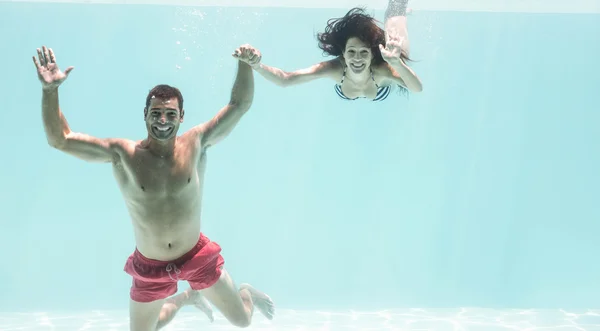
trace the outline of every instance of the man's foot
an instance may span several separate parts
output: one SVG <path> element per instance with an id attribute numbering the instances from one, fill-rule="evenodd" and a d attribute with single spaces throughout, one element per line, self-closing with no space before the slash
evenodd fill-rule
<path id="1" fill-rule="evenodd" d="M 392 16 L 407 16 L 408 14 L 408 0 L 389 0 L 388 7 L 386 11 L 386 13 L 388 13 Z"/>
<path id="2" fill-rule="evenodd" d="M 186 297 L 185 302 L 184 300 L 184 305 L 193 305 L 207 315 L 207 316 L 211 322 L 214 322 L 213 310 L 208 301 L 199 291 L 194 290 L 190 288 L 185 291 Z"/>
<path id="3" fill-rule="evenodd" d="M 253 304 L 267 319 L 272 320 L 274 315 L 274 304 L 271 298 L 263 292 L 259 291 L 250 285 L 246 283 L 240 285 L 240 289 L 247 289 L 250 293 L 252 298 Z"/>

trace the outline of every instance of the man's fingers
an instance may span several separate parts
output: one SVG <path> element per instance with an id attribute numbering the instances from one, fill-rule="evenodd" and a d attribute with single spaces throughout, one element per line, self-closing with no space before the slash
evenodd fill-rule
<path id="1" fill-rule="evenodd" d="M 43 46 L 43 52 L 45 59 L 46 63 L 51 63 L 50 58 L 49 51 L 47 47 L 45 46 Z"/>
<path id="2" fill-rule="evenodd" d="M 35 56 L 32 56 L 33 61 L 35 66 L 36 66 L 36 69 L 39 69 L 39 65 L 40 66 Z"/>
<path id="3" fill-rule="evenodd" d="M 46 64 L 46 60 L 45 62 L 44 56 L 39 48 L 37 50 L 39 61 L 40 66 L 45 66 Z"/>
<path id="4" fill-rule="evenodd" d="M 52 49 L 50 47 L 49 52 L 50 57 L 49 59 L 50 63 L 56 63 L 56 60 L 55 55 Z"/>

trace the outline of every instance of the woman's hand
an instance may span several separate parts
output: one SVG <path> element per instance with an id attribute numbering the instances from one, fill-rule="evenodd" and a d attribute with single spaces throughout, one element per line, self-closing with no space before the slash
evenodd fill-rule
<path id="1" fill-rule="evenodd" d="M 253 68 L 255 68 L 259 66 L 262 57 L 260 51 L 248 44 L 245 44 L 236 49 L 232 55 L 232 56 L 240 61 L 245 62 Z"/>
<path id="2" fill-rule="evenodd" d="M 385 47 L 380 44 L 379 46 L 383 59 L 391 65 L 395 65 L 403 62 L 400 57 L 402 53 L 402 45 L 405 38 L 390 38 L 386 43 Z"/>

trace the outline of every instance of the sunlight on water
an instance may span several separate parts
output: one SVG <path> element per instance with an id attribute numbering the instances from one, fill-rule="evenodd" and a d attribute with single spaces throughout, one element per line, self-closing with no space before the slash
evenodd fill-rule
<path id="1" fill-rule="evenodd" d="M 409 309 L 387 310 L 376 312 L 359 312 L 355 311 L 343 312 L 307 311 L 284 310 L 278 311 L 274 321 L 269 321 L 259 314 L 255 314 L 252 326 L 247 330 L 310 331 L 358 330 L 365 331 L 377 330 L 428 331 L 493 331 L 508 330 L 531 331 L 537 330 L 552 331 L 600 331 L 600 310 L 567 311 L 563 310 L 501 310 L 470 308 L 459 308 L 455 309 Z M 101 310 L 87 313 L 62 314 L 54 313 L 0 313 L 0 330 L 58 330 L 62 331 L 77 330 L 128 331 L 128 311 L 105 312 Z M 163 330 L 168 331 L 193 330 L 240 330 L 230 324 L 220 315 L 215 316 L 215 322 L 211 324 L 201 313 L 182 312 Z"/>

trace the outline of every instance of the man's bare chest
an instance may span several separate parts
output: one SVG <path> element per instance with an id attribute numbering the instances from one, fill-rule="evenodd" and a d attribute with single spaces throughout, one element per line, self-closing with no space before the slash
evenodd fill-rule
<path id="1" fill-rule="evenodd" d="M 198 162 L 197 157 L 193 151 L 179 151 L 170 156 L 160 157 L 143 150 L 137 150 L 134 154 L 122 159 L 119 167 L 116 167 L 117 175 L 121 177 L 122 185 L 126 187 L 131 193 L 137 192 L 149 197 L 153 196 L 158 197 L 169 195 L 175 195 L 185 190 L 191 185 L 198 185 Z"/>

